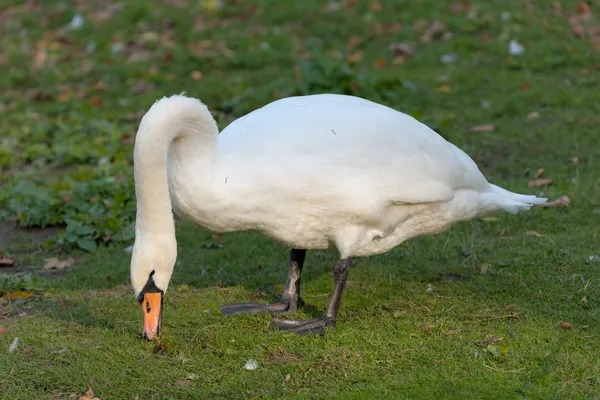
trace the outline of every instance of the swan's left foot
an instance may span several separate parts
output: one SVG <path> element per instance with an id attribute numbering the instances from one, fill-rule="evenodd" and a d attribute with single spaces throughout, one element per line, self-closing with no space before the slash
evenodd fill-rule
<path id="1" fill-rule="evenodd" d="M 244 303 L 225 305 L 221 307 L 222 313 L 228 316 L 243 314 L 262 313 L 279 314 L 292 313 L 297 311 L 298 306 L 297 302 L 281 302 L 283 303 L 268 304 L 248 303 Z M 301 298 L 299 304 L 303 304 Z"/>
<path id="2" fill-rule="evenodd" d="M 278 303 L 266 305 L 267 304 L 246 303 L 226 305 L 221 307 L 222 313 L 229 316 L 233 315 L 259 313 L 281 314 L 297 312 L 298 308 L 304 305 L 304 301 L 300 298 L 300 283 L 301 273 L 306 254 L 306 250 L 302 249 L 292 249 L 290 255 L 288 279 L 284 291 L 282 301 Z"/>
<path id="3" fill-rule="evenodd" d="M 320 318 L 305 320 L 280 320 L 276 319 L 271 322 L 271 328 L 284 332 L 290 332 L 302 335 L 311 333 L 313 334 L 324 335 L 326 327 L 334 326 L 335 321 L 325 317 Z"/>

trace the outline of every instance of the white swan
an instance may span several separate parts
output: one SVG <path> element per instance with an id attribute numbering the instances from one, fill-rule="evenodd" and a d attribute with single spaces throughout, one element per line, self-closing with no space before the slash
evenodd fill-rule
<path id="1" fill-rule="evenodd" d="M 243 304 L 222 307 L 225 314 L 265 311 L 274 313 L 292 311 L 300 304 L 300 277 L 306 249 L 337 248 L 341 258 L 334 268 L 335 290 L 323 318 L 305 321 L 277 320 L 274 325 L 283 330 L 323 332 L 323 327 L 334 324 L 351 257 L 382 253 L 413 237 L 441 232 L 456 223 L 500 211 L 513 213 L 547 201 L 536 196 L 516 194 L 489 183 L 472 160 L 464 152 L 412 117 L 376 103 L 352 96 L 325 94 L 280 99 L 233 122 L 221 133 L 206 106 L 198 100 L 180 95 L 158 100 L 142 119 L 135 142 L 134 163 L 137 204 L 136 237 L 131 262 L 131 279 L 138 301 L 143 304 L 145 317 L 144 334 L 147 339 L 155 337 L 160 331 L 163 298 L 172 274 L 176 258 L 176 240 L 172 211 L 210 230 L 221 232 L 244 230 L 260 231 L 292 247 L 289 276 L 282 303 L 269 305 Z"/>

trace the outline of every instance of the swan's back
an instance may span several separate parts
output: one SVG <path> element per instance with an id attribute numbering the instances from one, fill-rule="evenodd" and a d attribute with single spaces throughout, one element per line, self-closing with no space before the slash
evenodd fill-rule
<path id="1" fill-rule="evenodd" d="M 359 198 L 380 203 L 415 203 L 447 200 L 452 197 L 454 189 L 467 188 L 484 191 L 488 187 L 488 183 L 475 164 L 467 155 L 426 126 L 408 115 L 367 100 L 351 96 L 328 94 L 286 98 L 276 101 L 235 121 L 222 132 L 217 141 L 219 155 L 231 171 L 238 174 L 240 184 L 246 182 L 254 185 L 295 183 L 300 187 L 308 187 L 319 193 L 343 191 L 356 205 Z"/>

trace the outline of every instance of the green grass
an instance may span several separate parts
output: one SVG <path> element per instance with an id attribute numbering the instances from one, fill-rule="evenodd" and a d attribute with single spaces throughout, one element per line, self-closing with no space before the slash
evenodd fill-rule
<path id="1" fill-rule="evenodd" d="M 586 261 L 600 252 L 599 83 L 600 54 L 589 39 L 574 37 L 568 16 L 578 12 L 573 2 L 562 0 L 562 12 L 551 1 L 507 2 L 502 0 L 472 1 L 477 12 L 453 12 L 449 0 L 383 1 L 381 11 L 367 1 L 341 2 L 253 0 L 225 1 L 223 9 L 211 9 L 209 1 L 122 2 L 122 9 L 110 8 L 107 1 L 97 0 L 72 8 L 71 2 L 45 1 L 34 9 L 3 1 L 0 14 L 0 93 L 0 218 L 23 226 L 0 225 L 0 252 L 16 260 L 17 266 L 0 277 L 0 294 L 32 289 L 36 296 L 10 302 L 0 299 L 0 399 L 64 399 L 92 388 L 101 399 L 235 399 L 239 398 L 558 399 L 591 399 L 600 397 L 600 264 Z M 177 223 L 179 257 L 164 309 L 164 332 L 161 345 L 141 341 L 142 314 L 129 285 L 129 255 L 135 211 L 131 162 L 134 137 L 139 117 L 158 97 L 183 92 L 206 101 L 222 128 L 236 118 L 281 96 L 332 91 L 360 95 L 414 115 L 471 155 L 491 181 L 512 190 L 556 198 L 570 196 L 570 206 L 462 223 L 442 234 L 412 240 L 386 254 L 356 260 L 350 274 L 337 325 L 322 337 L 300 337 L 269 331 L 269 315 L 225 318 L 218 307 L 231 302 L 278 299 L 285 281 L 287 249 L 256 233 L 225 234 L 223 248 L 207 248 L 212 235 L 186 223 Z M 331 291 L 334 253 L 308 252 L 303 279 L 303 296 L 308 305 L 298 313 L 300 317 L 318 316 L 325 308 Z M 424 31 L 414 26 L 421 19 L 442 21 L 453 34 L 450 40 L 419 41 Z M 69 270 L 51 273 L 42 269 L 45 257 L 75 258 Z M 405 42 L 414 46 L 414 57 L 394 64 L 391 42 Z M 554 183 L 537 191 L 526 186 L 540 167 Z M 523 55 L 508 58 L 508 41 L 514 38 L 527 46 Z M 78 30 L 65 28 L 76 13 L 84 16 L 85 24 Z M 57 225 L 63 232 L 58 236 L 30 229 Z M 470 133 L 471 126 L 495 124 L 493 132 Z M 260 368 L 250 372 L 242 368 L 248 359 L 257 359 Z M 444 65 L 439 57 L 454 52 L 458 61 Z M 585 26 L 600 25 L 600 9 L 596 14 Z M 6 352 L 16 336 L 20 342 L 16 352 Z M 340 10 L 324 11 L 326 4 L 340 5 Z M 572 329 L 560 329 L 560 322 L 572 323 Z"/>

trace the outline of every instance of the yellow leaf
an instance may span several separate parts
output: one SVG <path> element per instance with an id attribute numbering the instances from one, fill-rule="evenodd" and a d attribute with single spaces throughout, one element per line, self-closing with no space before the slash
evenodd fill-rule
<path id="1" fill-rule="evenodd" d="M 4 300 L 11 301 L 21 299 L 25 299 L 31 297 L 35 295 L 35 293 L 27 291 L 17 291 L 13 292 L 9 292 L 0 298 Z"/>

